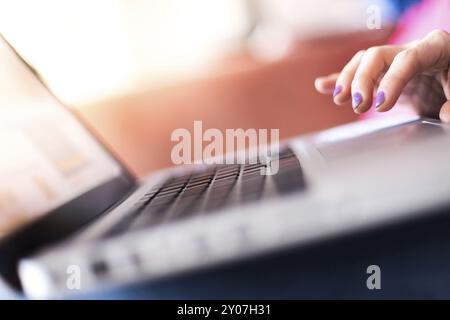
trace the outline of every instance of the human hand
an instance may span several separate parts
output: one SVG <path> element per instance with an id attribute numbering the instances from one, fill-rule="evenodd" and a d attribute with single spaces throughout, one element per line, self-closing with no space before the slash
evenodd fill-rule
<path id="1" fill-rule="evenodd" d="M 341 105 L 351 100 L 354 111 L 359 114 L 368 111 L 372 105 L 374 95 L 376 111 L 383 112 L 390 110 L 396 103 L 402 93 L 410 98 L 411 104 L 418 114 L 426 116 L 439 117 L 442 121 L 450 123 L 450 73 L 449 69 L 450 63 L 450 36 L 448 32 L 441 30 L 434 30 L 422 39 L 403 46 L 389 45 L 372 47 L 357 53 L 340 72 L 315 79 L 315 87 L 322 94 L 333 94 L 334 103 Z"/>

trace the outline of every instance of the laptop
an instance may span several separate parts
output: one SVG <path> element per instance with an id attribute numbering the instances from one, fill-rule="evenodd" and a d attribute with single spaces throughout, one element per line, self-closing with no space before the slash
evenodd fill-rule
<path id="1" fill-rule="evenodd" d="M 429 215 L 436 209 L 450 207 L 450 127 L 435 120 L 415 117 L 385 118 L 354 123 L 284 141 L 277 152 L 267 158 L 248 159 L 242 163 L 184 165 L 155 172 L 138 181 L 73 111 L 65 107 L 47 88 L 36 73 L 2 37 L 0 43 L 0 268 L 1 279 L 10 287 L 33 298 L 51 298 L 143 281 L 152 281 L 292 248 L 300 247 L 341 236 Z M 265 169 L 275 164 L 278 169 L 276 174 L 261 174 Z M 72 281 L 77 272 L 82 281 Z"/>

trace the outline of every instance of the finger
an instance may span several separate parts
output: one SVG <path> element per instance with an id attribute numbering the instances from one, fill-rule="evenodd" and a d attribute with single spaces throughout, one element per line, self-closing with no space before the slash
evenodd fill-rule
<path id="1" fill-rule="evenodd" d="M 317 91 L 323 94 L 332 94 L 335 89 L 336 81 L 338 77 L 339 73 L 335 73 L 327 76 L 321 77 L 320 77 L 315 80 L 315 87 Z"/>
<path id="2" fill-rule="evenodd" d="M 377 110 L 382 112 L 390 110 L 395 104 L 406 85 L 415 75 L 425 72 L 435 72 L 448 69 L 450 58 L 450 36 L 444 31 L 433 31 L 433 32 L 413 46 L 398 53 L 395 57 L 390 67 L 381 81 L 377 95 Z"/>
<path id="3" fill-rule="evenodd" d="M 342 70 L 338 77 L 336 81 L 336 88 L 334 94 L 334 102 L 339 105 L 341 105 L 349 101 L 351 94 L 351 84 L 357 69 L 364 54 L 364 50 L 361 50 L 353 56 L 353 57 Z"/>
<path id="4" fill-rule="evenodd" d="M 441 120 L 442 121 L 446 123 L 450 123 L 450 100 L 448 100 L 448 101 L 444 103 L 440 111 L 439 117 Z"/>
<path id="5" fill-rule="evenodd" d="M 356 113 L 363 113 L 370 109 L 373 101 L 373 94 L 378 81 L 382 75 L 387 69 L 392 62 L 396 54 L 404 48 L 397 46 L 379 46 L 377 47 L 372 47 L 365 52 L 357 69 L 351 85 L 352 97 L 352 106 Z"/>

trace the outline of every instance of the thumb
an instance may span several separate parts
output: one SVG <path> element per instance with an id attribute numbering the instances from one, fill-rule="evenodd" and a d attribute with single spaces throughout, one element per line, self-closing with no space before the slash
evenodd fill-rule
<path id="1" fill-rule="evenodd" d="M 445 102 L 442 107 L 441 107 L 439 116 L 441 120 L 442 121 L 446 123 L 450 123 L 450 100 L 449 100 Z"/>

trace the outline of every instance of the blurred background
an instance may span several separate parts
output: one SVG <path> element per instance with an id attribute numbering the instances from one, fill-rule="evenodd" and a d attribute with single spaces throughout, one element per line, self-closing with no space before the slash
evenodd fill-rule
<path id="1" fill-rule="evenodd" d="M 282 138 L 354 120 L 354 116 L 350 109 L 339 113 L 335 109 L 318 113 L 312 109 L 329 104 L 329 100 L 314 93 L 313 81 L 316 76 L 338 70 L 359 49 L 385 42 L 398 15 L 395 1 L 371 0 L 198 0 L 40 0 L 0 0 L 0 30 L 25 59 L 35 67 L 58 97 L 81 112 L 87 120 L 137 174 L 144 174 L 151 170 L 169 165 L 170 132 L 175 128 L 191 126 L 193 119 L 204 120 L 209 126 L 221 128 L 234 127 L 280 128 Z M 380 9 L 381 29 L 369 29 L 367 22 L 373 5 Z M 156 146 L 162 151 L 150 156 L 141 152 L 150 146 Z M 175 115 L 180 110 L 179 119 Z"/>
<path id="2" fill-rule="evenodd" d="M 39 1 L 25 0 L 0 0 L 0 30 L 14 45 L 40 72 L 59 96 L 71 104 L 84 103 L 111 95 L 115 95 L 144 86 L 160 86 L 182 79 L 203 75 L 217 66 L 217 61 L 246 49 L 257 59 L 265 61 L 279 59 L 288 54 L 295 40 L 312 36 L 366 29 L 367 6 L 375 4 L 383 7 L 383 21 L 386 26 L 395 18 L 395 9 L 382 1 L 340 0 L 154 0 L 83 0 L 71 1 L 43 0 Z"/>

